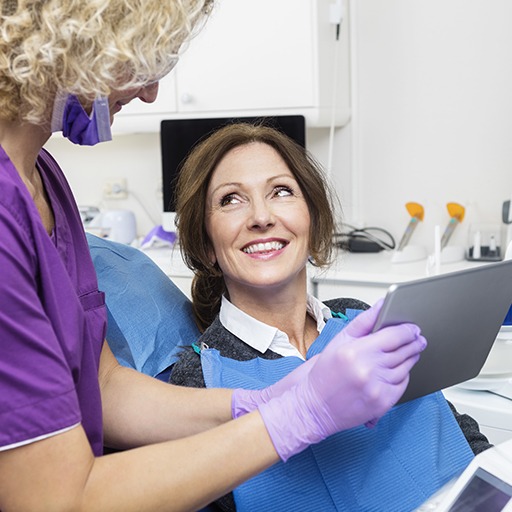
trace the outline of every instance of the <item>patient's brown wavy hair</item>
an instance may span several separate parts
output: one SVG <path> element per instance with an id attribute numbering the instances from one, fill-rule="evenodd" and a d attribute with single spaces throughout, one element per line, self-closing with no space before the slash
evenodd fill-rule
<path id="1" fill-rule="evenodd" d="M 219 313 L 222 294 L 227 293 L 222 273 L 217 264 L 212 265 L 210 261 L 212 246 L 206 230 L 205 220 L 208 188 L 213 173 L 224 156 L 234 148 L 256 142 L 267 144 L 276 150 L 283 159 L 296 179 L 305 198 L 310 213 L 311 223 L 309 238 L 311 259 L 318 266 L 326 266 L 331 262 L 333 248 L 332 239 L 335 229 L 335 219 L 334 214 L 335 196 L 328 185 L 326 177 L 320 164 L 313 158 L 311 154 L 285 134 L 261 121 L 256 123 L 233 123 L 221 128 L 201 142 L 191 151 L 180 169 L 176 192 L 176 223 L 178 230 L 181 253 L 186 264 L 194 273 L 192 288 L 193 307 L 196 320 L 201 330 L 205 330 Z"/>

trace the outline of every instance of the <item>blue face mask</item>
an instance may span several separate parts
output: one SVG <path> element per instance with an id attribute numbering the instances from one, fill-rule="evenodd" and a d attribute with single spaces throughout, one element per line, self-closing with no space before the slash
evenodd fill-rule
<path id="1" fill-rule="evenodd" d="M 91 146 L 104 141 L 112 140 L 109 105 L 107 97 L 100 97 L 93 101 L 90 117 L 85 111 L 77 97 L 71 94 L 58 93 L 55 99 L 52 118 L 51 128 L 52 132 L 62 131 L 64 136 L 76 144 Z"/>

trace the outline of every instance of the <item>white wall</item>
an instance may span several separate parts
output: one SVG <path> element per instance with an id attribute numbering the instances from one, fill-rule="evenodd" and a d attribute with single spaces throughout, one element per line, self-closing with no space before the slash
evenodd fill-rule
<path id="1" fill-rule="evenodd" d="M 399 238 L 409 218 L 404 203 L 415 200 L 425 206 L 425 221 L 417 229 L 413 240 L 432 246 L 434 226 L 439 223 L 443 230 L 448 220 L 446 202 L 462 203 L 466 208 L 466 218 L 453 237 L 453 243 L 466 243 L 467 228 L 472 221 L 501 222 L 501 203 L 512 195 L 512 33 L 510 26 L 512 3 L 508 0 L 358 0 L 353 3 L 355 19 L 357 89 L 360 154 L 356 155 L 359 170 L 361 210 L 366 224 L 387 227 Z"/>
<path id="2" fill-rule="evenodd" d="M 158 132 L 132 135 L 115 135 L 112 141 L 99 144 L 93 147 L 83 147 L 74 145 L 59 135 L 54 135 L 45 146 L 55 157 L 65 172 L 79 205 L 92 205 L 107 209 L 127 208 L 135 211 L 139 236 L 144 236 L 156 223 L 161 224 L 162 199 L 160 145 Z M 127 200 L 103 200 L 103 189 L 106 179 L 122 177 L 127 178 L 127 185 L 130 192 Z"/>
<path id="3" fill-rule="evenodd" d="M 502 0 L 351 0 L 354 69 L 352 98 L 355 118 L 347 127 L 336 130 L 332 175 L 344 206 L 345 220 L 363 225 L 376 225 L 389 229 L 398 240 L 409 219 L 404 203 L 415 200 L 425 206 L 425 219 L 415 232 L 413 241 L 432 248 L 434 227 L 437 223 L 443 230 L 448 221 L 446 202 L 458 202 L 466 207 L 466 218 L 454 233 L 453 243 L 466 244 L 468 226 L 473 222 L 501 222 L 501 203 L 512 195 L 512 41 L 512 1 Z M 160 220 L 161 202 L 159 134 L 117 135 L 114 141 L 91 148 L 79 148 L 59 138 L 52 138 L 47 145 L 65 169 L 79 203 L 113 207 L 127 207 L 136 210 L 141 236 Z M 101 203 L 101 191 L 106 177 L 127 176 L 129 187 L 145 205 L 143 209 L 133 195 L 126 201 Z M 308 130 L 308 147 L 322 163 L 327 164 L 329 131 L 325 129 Z"/>

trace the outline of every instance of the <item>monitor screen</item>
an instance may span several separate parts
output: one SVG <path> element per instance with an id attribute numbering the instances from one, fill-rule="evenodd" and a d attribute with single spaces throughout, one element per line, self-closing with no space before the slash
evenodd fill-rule
<path id="1" fill-rule="evenodd" d="M 233 122 L 262 122 L 278 129 L 286 134 L 305 148 L 305 117 L 300 115 L 290 115 L 288 116 L 256 117 L 234 117 L 218 118 L 162 120 L 161 125 L 161 146 L 163 189 L 163 212 L 175 212 L 175 185 L 181 164 L 196 143 L 220 127 Z M 168 229 L 164 223 L 164 229 Z"/>

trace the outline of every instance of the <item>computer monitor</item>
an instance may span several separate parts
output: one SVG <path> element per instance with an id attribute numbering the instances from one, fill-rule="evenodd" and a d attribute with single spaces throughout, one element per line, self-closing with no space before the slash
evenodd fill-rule
<path id="1" fill-rule="evenodd" d="M 174 221 L 176 200 L 175 199 L 175 187 L 181 164 L 194 146 L 198 142 L 222 126 L 235 122 L 260 122 L 278 129 L 305 148 L 306 142 L 305 118 L 301 115 L 285 115 L 268 117 L 237 117 L 182 119 L 162 120 L 161 125 L 160 136 L 162 164 L 163 196 L 163 215 L 162 224 L 164 229 L 168 231 L 175 231 Z"/>

